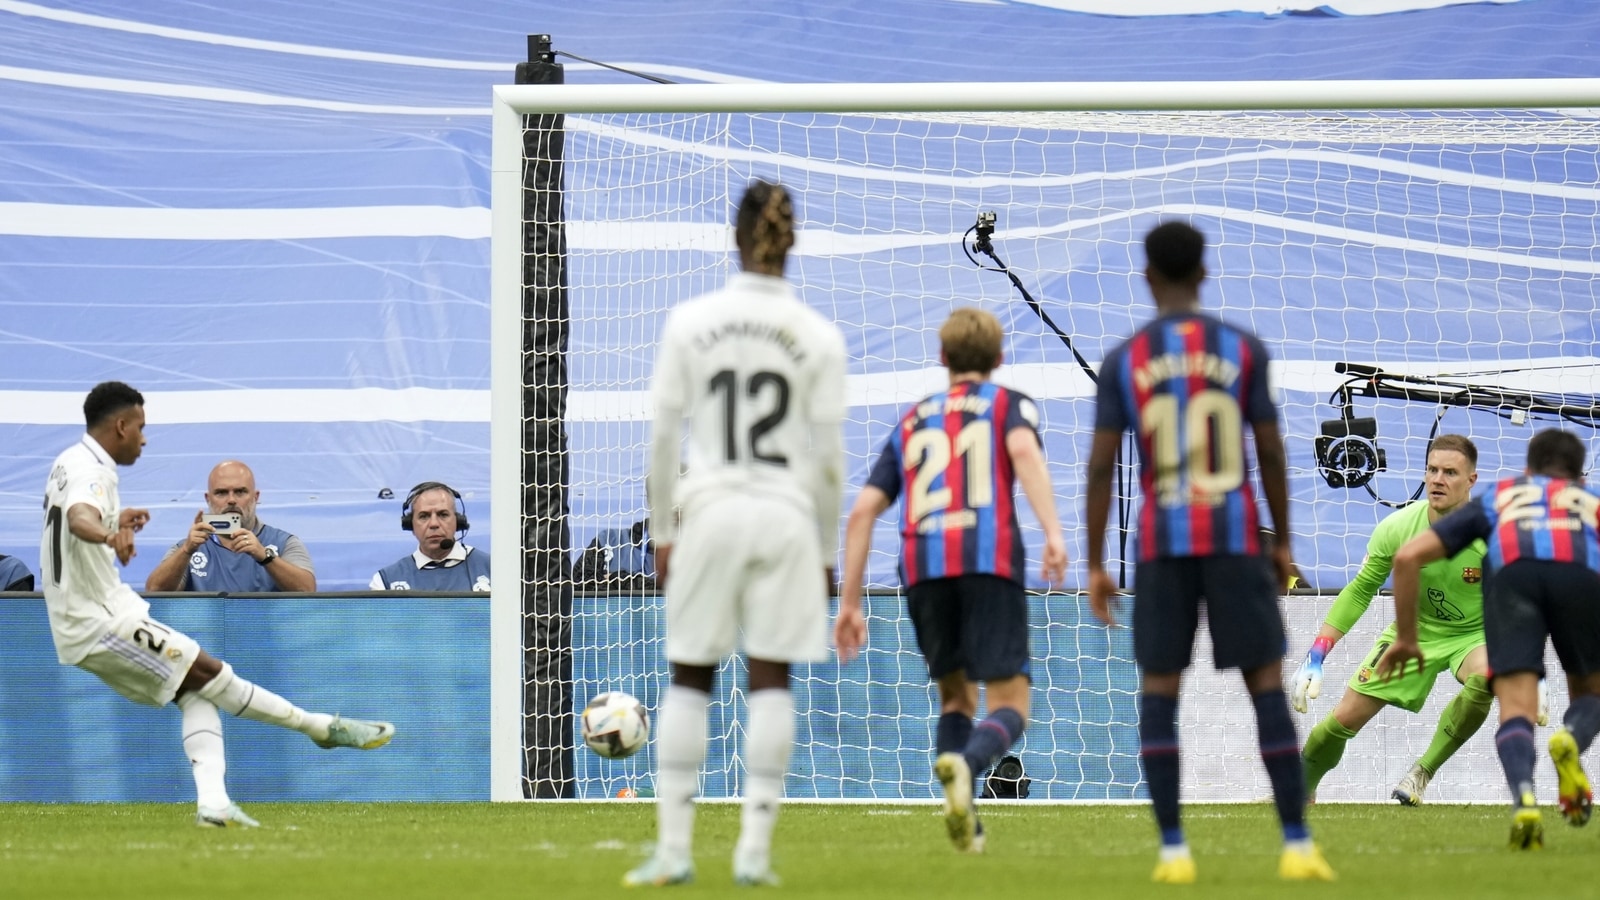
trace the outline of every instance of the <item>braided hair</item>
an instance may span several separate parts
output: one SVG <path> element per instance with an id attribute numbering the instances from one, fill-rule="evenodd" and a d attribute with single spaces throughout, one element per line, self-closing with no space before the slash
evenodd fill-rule
<path id="1" fill-rule="evenodd" d="M 787 254 L 795 242 L 793 204 L 788 191 L 780 185 L 762 180 L 755 180 L 747 188 L 739 207 L 736 221 L 735 238 L 745 270 L 767 275 L 782 275 Z"/>

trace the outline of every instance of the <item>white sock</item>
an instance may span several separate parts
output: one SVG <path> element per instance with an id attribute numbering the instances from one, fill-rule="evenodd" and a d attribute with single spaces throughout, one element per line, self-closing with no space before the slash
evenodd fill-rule
<path id="1" fill-rule="evenodd" d="M 659 770 L 657 780 L 658 855 L 674 860 L 687 861 L 691 858 L 692 834 L 694 819 L 694 798 L 698 792 L 698 776 L 706 754 L 709 694 L 676 684 L 669 686 L 659 714 L 658 747 Z"/>
<path id="2" fill-rule="evenodd" d="M 232 804 L 225 787 L 226 764 L 221 722 L 217 707 L 211 702 L 193 693 L 185 693 L 175 700 L 182 713 L 182 740 L 185 752 L 190 760 L 197 789 L 197 801 L 199 806 L 218 810 L 226 808 Z"/>
<path id="3" fill-rule="evenodd" d="M 735 851 L 736 864 L 757 871 L 765 870 L 769 864 L 771 840 L 783 793 L 784 781 L 793 748 L 796 728 L 793 696 L 786 687 L 752 692 L 748 698 L 749 722 L 745 747 L 747 783 L 742 811 L 740 836 Z"/>
<path id="4" fill-rule="evenodd" d="M 198 690 L 199 696 L 210 701 L 222 710 L 241 717 L 298 731 L 315 740 L 326 740 L 332 715 L 317 713 L 309 713 L 297 707 L 284 698 L 235 674 L 231 666 L 223 661 L 221 673 Z"/>
<path id="5" fill-rule="evenodd" d="M 1161 845 L 1159 853 L 1159 860 L 1162 862 L 1169 862 L 1180 859 L 1190 858 L 1191 854 L 1187 843 L 1172 845 Z"/>

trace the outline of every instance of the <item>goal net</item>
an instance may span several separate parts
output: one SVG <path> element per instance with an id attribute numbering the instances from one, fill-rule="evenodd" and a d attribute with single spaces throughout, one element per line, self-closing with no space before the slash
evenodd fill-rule
<path id="1" fill-rule="evenodd" d="M 1293 547 L 1305 587 L 1286 599 L 1291 672 L 1338 591 L 1357 571 L 1374 524 L 1417 490 L 1429 437 L 1455 431 L 1477 441 L 1483 481 L 1520 471 L 1525 440 L 1542 421 L 1566 418 L 1593 449 L 1592 421 L 1570 415 L 1598 394 L 1594 328 L 1600 188 L 1600 91 L 1592 84 L 1483 82 L 1410 88 L 1352 83 L 1298 99 L 1293 85 L 791 85 L 501 88 L 496 90 L 494 557 L 503 568 L 526 556 L 528 535 L 564 516 L 571 558 L 599 534 L 644 520 L 650 378 L 659 330 L 674 304 L 720 285 L 737 267 L 729 223 L 743 189 L 753 177 L 780 181 L 795 195 L 799 234 L 787 274 L 806 302 L 840 324 L 849 346 L 847 503 L 905 406 L 942 387 L 937 328 L 954 307 L 971 304 L 995 313 L 1006 328 L 1005 365 L 995 377 L 1039 400 L 1046 451 L 1074 564 L 1067 591 L 1032 601 L 1033 710 L 1018 754 L 1035 798 L 1104 802 L 1145 797 L 1138 759 L 1137 677 L 1128 630 L 1101 628 L 1080 597 L 1083 475 L 1095 395 L 1091 365 L 1154 313 L 1143 280 L 1142 234 L 1162 219 L 1186 219 L 1209 238 L 1204 307 L 1255 331 L 1273 352 L 1290 460 Z M 495 797 L 520 797 L 528 736 L 566 741 L 566 796 L 597 798 L 652 788 L 653 747 L 628 760 L 601 760 L 575 740 L 570 708 L 605 690 L 628 690 L 653 710 L 667 685 L 662 598 L 632 585 L 579 584 L 570 604 L 570 642 L 534 647 L 535 618 L 567 613 L 529 598 L 563 596 L 565 575 L 499 570 L 494 581 Z M 797 744 L 786 789 L 791 798 L 929 799 L 939 794 L 929 766 L 937 705 L 897 589 L 897 538 L 887 515 L 879 524 L 868 569 L 870 638 L 861 660 L 796 668 Z M 1257 800 L 1271 791 L 1257 758 L 1253 714 L 1234 673 L 1215 673 L 1202 635 L 1180 709 L 1186 800 Z M 1320 790 L 1320 800 L 1382 800 L 1429 743 L 1441 708 L 1458 690 L 1447 676 L 1420 715 L 1387 710 L 1355 741 Z M 531 251 L 561 258 L 561 304 L 531 304 L 530 228 L 526 148 L 548 148 L 558 132 L 560 183 L 547 185 L 565 242 Z M 733 796 L 740 792 L 744 669 L 737 657 L 718 671 L 702 795 Z M 525 336 L 550 326 L 565 329 L 565 403 L 555 441 L 533 438 L 528 423 L 554 414 L 527 408 Z M 1501 802 L 1504 792 L 1489 725 L 1436 777 L 1429 800 Z M 1299 723 L 1302 735 L 1329 711 L 1393 612 L 1385 594 L 1328 660 L 1323 696 Z M 1388 378 L 1359 381 L 1343 398 L 1365 448 L 1383 453 L 1381 468 L 1328 459 L 1316 440 L 1342 417 L 1338 389 L 1369 366 Z M 561 461 L 567 508 L 517 509 L 513 499 L 541 458 Z M 1131 557 L 1130 506 L 1118 503 L 1107 558 L 1115 576 Z M 994 212 L 993 257 L 973 250 L 977 215 Z M 1035 567 L 1040 533 L 1023 505 L 1024 535 Z M 571 667 L 533 670 L 532 658 L 568 653 Z M 1344 464 L 1354 488 L 1330 486 L 1327 472 Z M 1001 265 L 1039 302 L 1032 309 Z"/>

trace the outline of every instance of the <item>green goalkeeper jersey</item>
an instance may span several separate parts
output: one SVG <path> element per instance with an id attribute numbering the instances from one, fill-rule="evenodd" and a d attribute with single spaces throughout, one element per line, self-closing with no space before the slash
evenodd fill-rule
<path id="1" fill-rule="evenodd" d="M 1420 569 L 1418 599 L 1418 642 L 1483 633 L 1482 577 L 1486 544 L 1481 540 L 1476 540 L 1453 557 L 1429 563 Z M 1427 501 L 1418 500 L 1385 517 L 1376 527 L 1368 543 L 1367 553 L 1358 575 L 1340 593 L 1325 619 L 1327 625 L 1348 634 L 1392 572 L 1394 555 L 1403 544 L 1430 527 Z"/>

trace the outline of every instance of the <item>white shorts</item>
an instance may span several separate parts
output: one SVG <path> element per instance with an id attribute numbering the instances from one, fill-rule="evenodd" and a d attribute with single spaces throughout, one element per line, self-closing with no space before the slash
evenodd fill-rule
<path id="1" fill-rule="evenodd" d="M 94 674 L 120 694 L 134 702 L 159 707 L 171 702 L 200 652 L 200 647 L 193 639 L 143 615 L 127 615 L 115 620 L 90 651 L 77 665 Z"/>
<path id="2" fill-rule="evenodd" d="M 715 665 L 734 650 L 738 632 L 743 631 L 742 648 L 748 657 L 775 662 L 821 661 L 828 657 L 827 627 L 829 594 L 814 517 L 789 501 L 755 495 L 721 497 L 685 511 L 679 536 L 673 547 L 666 589 L 667 628 L 666 655 L 670 662 L 688 665 Z"/>

